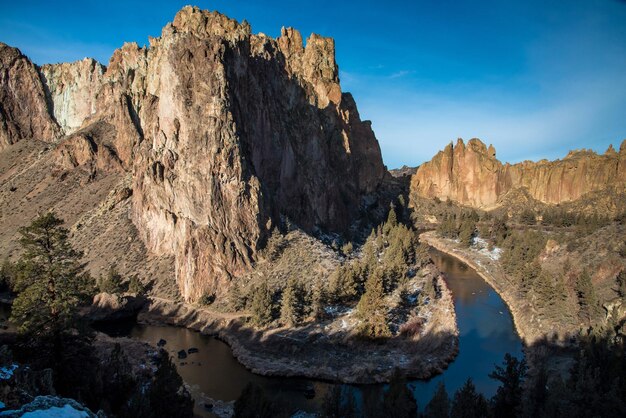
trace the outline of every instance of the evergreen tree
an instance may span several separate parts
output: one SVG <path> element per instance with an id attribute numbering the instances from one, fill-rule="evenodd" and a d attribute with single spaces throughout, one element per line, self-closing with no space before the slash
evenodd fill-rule
<path id="1" fill-rule="evenodd" d="M 488 405 L 486 400 L 483 395 L 477 392 L 471 379 L 468 379 L 464 385 L 456 392 L 453 398 L 451 409 L 451 418 L 473 418 L 486 417 L 488 414 Z"/>
<path id="2" fill-rule="evenodd" d="M 450 414 L 450 400 L 444 384 L 443 382 L 440 382 L 435 393 L 430 401 L 426 406 L 424 414 L 424 418 L 448 418 Z"/>
<path id="3" fill-rule="evenodd" d="M 304 300 L 303 290 L 299 282 L 295 278 L 291 277 L 288 281 L 287 285 L 283 291 L 281 307 L 281 322 L 286 325 L 291 326 L 298 325 L 301 321 L 303 316 Z"/>
<path id="4" fill-rule="evenodd" d="M 19 269 L 19 266 L 13 263 L 8 260 L 5 260 L 0 268 L 0 291 L 13 291 L 13 289 Z"/>
<path id="5" fill-rule="evenodd" d="M 103 369 L 104 371 L 102 379 L 103 387 L 103 393 L 106 394 L 106 398 L 108 405 L 106 412 L 118 415 L 120 410 L 124 407 L 129 395 L 134 390 L 136 383 L 132 373 L 132 367 L 127 357 L 121 348 L 120 344 L 116 343 L 108 359 L 105 361 Z"/>
<path id="6" fill-rule="evenodd" d="M 194 402 L 189 393 L 185 388 L 182 379 L 178 373 L 169 355 L 165 350 L 161 349 L 159 353 L 158 362 L 158 367 L 148 393 L 148 397 L 150 404 L 151 416 L 158 417 L 170 417 L 174 418 L 179 417 L 191 417 L 193 414 L 193 408 Z"/>
<path id="7" fill-rule="evenodd" d="M 524 400 L 522 403 L 522 416 L 527 417 L 536 417 L 545 416 L 544 412 L 549 393 L 547 388 L 548 382 L 548 375 L 544 364 L 539 364 L 536 369 L 535 375 L 531 378 L 524 394 Z"/>
<path id="8" fill-rule="evenodd" d="M 135 294 L 140 295 L 144 295 L 146 292 L 146 288 L 143 283 L 139 280 L 137 276 L 133 276 L 129 281 L 128 286 L 128 291 Z"/>
<path id="9" fill-rule="evenodd" d="M 369 387 L 363 391 L 363 407 L 362 409 L 364 418 L 379 418 L 383 416 L 388 412 L 383 410 L 383 395 L 381 386 L 376 385 Z"/>
<path id="10" fill-rule="evenodd" d="M 384 303 L 383 274 L 381 269 L 376 269 L 366 281 L 365 292 L 357 305 L 357 313 L 362 322 L 360 328 L 360 334 L 369 338 L 385 338 L 391 335 L 387 321 L 387 308 Z"/>
<path id="11" fill-rule="evenodd" d="M 417 416 L 418 406 L 417 408 L 417 403 L 412 393 L 407 386 L 406 381 L 400 374 L 398 370 L 396 370 L 393 376 L 388 389 L 384 394 L 383 399 L 383 406 L 388 417 L 395 418 L 413 418 Z"/>
<path id="12" fill-rule="evenodd" d="M 262 327 L 268 325 L 273 319 L 273 306 L 272 293 L 269 288 L 267 282 L 263 281 L 255 290 L 253 296 L 251 305 L 252 321 L 254 325 Z"/>
<path id="13" fill-rule="evenodd" d="M 495 370 L 489 374 L 490 378 L 500 381 L 501 385 L 492 399 L 493 408 L 495 416 L 509 417 L 513 418 L 517 416 L 520 410 L 522 397 L 523 386 L 526 374 L 526 364 L 524 360 L 520 361 L 516 358 L 507 353 L 504 360 L 503 366 L 496 366 Z"/>
<path id="14" fill-rule="evenodd" d="M 334 385 L 326 395 L 323 400 L 321 411 L 321 417 L 326 418 L 351 418 L 356 416 L 356 406 L 354 396 L 349 389 L 345 389 L 340 385 Z"/>
<path id="15" fill-rule="evenodd" d="M 585 269 L 578 277 L 576 283 L 576 293 L 578 297 L 579 307 L 579 316 L 590 323 L 595 317 L 598 312 L 598 306 L 594 288 L 589 274 Z"/>
<path id="16" fill-rule="evenodd" d="M 266 258 L 270 261 L 275 261 L 282 253 L 285 247 L 286 243 L 285 237 L 282 234 L 279 229 L 275 227 L 272 232 L 267 242 L 264 253 Z"/>
<path id="17" fill-rule="evenodd" d="M 253 383 L 249 383 L 244 389 L 234 405 L 234 411 L 233 418 L 273 418 L 283 416 L 285 415 L 277 404 L 268 398 L 263 389 L 259 386 Z"/>
<path id="18" fill-rule="evenodd" d="M 521 212 L 520 217 L 520 222 L 526 225 L 535 225 L 536 221 L 536 217 L 534 212 L 530 209 L 526 209 Z"/>
<path id="19" fill-rule="evenodd" d="M 324 303 L 325 297 L 323 288 L 324 287 L 320 284 L 313 286 L 310 298 L 311 298 L 310 317 L 316 320 L 323 318 L 324 314 Z"/>
<path id="20" fill-rule="evenodd" d="M 461 224 L 459 231 L 459 240 L 461 245 L 465 247 L 470 247 L 475 233 L 476 225 L 474 221 L 470 219 L 464 219 Z"/>
<path id="21" fill-rule="evenodd" d="M 240 285 L 238 281 L 234 281 L 231 285 L 228 295 L 228 305 L 231 310 L 236 312 L 245 309 L 247 298 L 243 294 Z"/>
<path id="22" fill-rule="evenodd" d="M 500 218 L 494 218 L 491 228 L 491 232 L 490 239 L 493 244 L 497 246 L 501 245 L 509 235 L 509 232 L 505 217 Z"/>
<path id="23" fill-rule="evenodd" d="M 398 225 L 397 216 L 394 205 L 392 204 L 391 203 L 390 208 L 388 213 L 388 217 L 383 227 L 383 233 L 385 236 L 389 235 L 390 231 Z"/>
<path id="24" fill-rule="evenodd" d="M 57 334 L 72 327 L 79 307 L 88 301 L 91 292 L 88 275 L 84 272 L 80 260 L 82 254 L 71 247 L 68 238 L 68 230 L 62 227 L 63 221 L 51 212 L 36 218 L 29 226 L 20 229 L 21 238 L 20 242 L 25 251 L 21 261 L 22 271 L 17 275 L 14 287 L 18 295 L 13 304 L 11 320 L 18 325 L 18 332 L 39 335 Z"/>
<path id="25" fill-rule="evenodd" d="M 106 277 L 100 277 L 98 285 L 100 292 L 105 292 L 111 294 L 117 294 L 122 293 L 126 290 L 123 284 L 123 279 L 117 270 L 115 266 L 111 266 L 108 271 Z"/>

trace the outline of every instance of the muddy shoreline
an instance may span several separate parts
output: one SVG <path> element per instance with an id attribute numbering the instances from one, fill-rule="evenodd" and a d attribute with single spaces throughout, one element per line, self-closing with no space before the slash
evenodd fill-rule
<path id="1" fill-rule="evenodd" d="M 325 333 L 324 323 L 308 324 L 295 329 L 280 328 L 261 331 L 248 327 L 244 315 L 226 314 L 196 306 L 154 297 L 149 299 L 147 307 L 136 317 L 139 323 L 151 325 L 170 325 L 183 327 L 220 339 L 230 347 L 233 355 L 241 364 L 254 373 L 265 376 L 298 377 L 327 381 L 355 384 L 370 384 L 388 382 L 392 376 L 395 368 L 399 368 L 409 379 L 427 379 L 443 372 L 458 354 L 458 330 L 452 294 L 443 282 L 442 296 L 437 303 L 430 322 L 425 329 L 425 335 L 414 341 L 400 336 L 381 342 L 371 342 Z"/>

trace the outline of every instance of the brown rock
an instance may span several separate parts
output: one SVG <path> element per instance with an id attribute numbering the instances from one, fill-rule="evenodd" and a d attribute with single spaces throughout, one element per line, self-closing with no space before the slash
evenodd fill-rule
<path id="1" fill-rule="evenodd" d="M 299 31 L 285 28 L 278 39 L 252 34 L 249 24 L 193 7 L 184 7 L 158 38 L 151 38 L 149 49 L 127 43 L 114 53 L 107 68 L 91 60 L 42 67 L 42 77 L 50 93 L 50 111 L 69 135 L 53 150 L 56 164 L 66 170 L 87 169 L 92 179 L 98 172 L 126 171 L 133 176 L 131 217 L 148 250 L 157 256 L 175 256 L 175 269 L 180 291 L 186 300 L 195 300 L 205 293 L 225 292 L 231 278 L 247 271 L 272 227 L 284 217 L 311 233 L 318 230 L 347 231 L 366 195 L 377 192 L 385 175 L 380 149 L 369 122 L 361 121 L 352 96 L 340 90 L 333 40 L 312 34 L 304 47 Z M 16 97 L 2 98 L 2 108 L 32 99 L 24 98 L 40 90 L 37 103 L 44 115 L 47 110 L 41 82 L 33 64 L 16 52 L 24 71 L 2 64 L 30 82 Z M 11 109 L 11 120 L 42 123 L 48 121 L 50 132 L 60 132 L 52 117 L 31 117 Z M 13 129 L 10 138 L 3 141 L 10 145 L 23 130 Z"/>
<path id="2" fill-rule="evenodd" d="M 503 164 L 495 158 L 495 150 L 491 145 L 488 150 L 479 139 L 471 139 L 466 146 L 460 138 L 455 146 L 449 145 L 429 162 L 422 164 L 411 180 L 411 193 L 419 196 L 453 200 L 463 204 L 486 209 L 498 206 L 501 197 L 514 190 L 525 189 L 532 198 L 548 204 L 556 204 L 576 200 L 588 193 L 612 187 L 624 188 L 626 184 L 626 148 L 623 142 L 619 154 L 609 149 L 603 156 L 587 150 L 570 152 L 563 160 L 531 162 L 527 161 L 513 165 Z"/>
<path id="3" fill-rule="evenodd" d="M 55 140 L 60 134 L 60 129 L 51 116 L 46 100 L 46 94 L 36 66 L 16 48 L 12 48 L 0 42 L 0 150 L 20 140 L 33 138 L 38 140 L 51 141 Z"/>

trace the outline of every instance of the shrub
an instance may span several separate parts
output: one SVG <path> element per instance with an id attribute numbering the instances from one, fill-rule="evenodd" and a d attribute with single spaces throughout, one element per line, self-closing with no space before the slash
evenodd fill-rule
<path id="1" fill-rule="evenodd" d="M 122 293 L 126 290 L 123 284 L 123 278 L 118 272 L 115 266 L 111 266 L 106 276 L 102 277 L 102 275 L 98 281 L 98 287 L 100 292 L 104 292 L 112 294 Z"/>

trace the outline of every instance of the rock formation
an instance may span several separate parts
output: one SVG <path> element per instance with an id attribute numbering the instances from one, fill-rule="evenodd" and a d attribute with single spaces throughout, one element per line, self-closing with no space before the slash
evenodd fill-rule
<path id="1" fill-rule="evenodd" d="M 132 219 L 148 249 L 155 255 L 174 255 L 178 285 L 185 300 L 194 300 L 206 293 L 223 293 L 232 277 L 247 271 L 271 229 L 284 216 L 310 233 L 319 230 L 345 232 L 356 217 L 363 199 L 378 190 L 385 174 L 380 149 L 369 122 L 361 121 L 352 96 L 340 90 L 333 40 L 312 34 L 303 46 L 301 34 L 293 29 L 283 29 L 278 39 L 251 33 L 250 26 L 216 13 L 185 6 L 146 49 L 128 43 L 114 53 L 107 68 L 92 60 L 44 66 L 39 70 L 16 49 L 1 46 L 0 147 L 28 138 L 53 141 L 61 134 L 71 134 L 58 141 L 55 151 L 58 164 L 64 168 L 83 167 L 96 174 L 120 169 L 133 174 Z"/>
<path id="2" fill-rule="evenodd" d="M 525 161 L 517 164 L 503 164 L 496 159 L 494 146 L 487 146 L 477 139 L 471 139 L 466 145 L 460 138 L 455 145 L 451 143 L 430 161 L 421 165 L 411 180 L 411 194 L 424 197 L 437 197 L 444 200 L 449 199 L 465 205 L 486 209 L 497 207 L 504 196 L 514 190 L 525 189 L 532 198 L 547 204 L 557 204 L 576 200 L 588 193 L 615 187 L 623 191 L 626 187 L 626 140 L 622 144 L 618 153 L 611 146 L 603 156 L 587 150 L 570 152 L 564 159 L 553 161 L 542 160 L 538 162 Z"/>
<path id="3" fill-rule="evenodd" d="M 80 127 L 85 119 L 96 112 L 96 95 L 102 83 L 102 76 L 105 68 L 93 59 L 85 58 L 84 60 L 71 63 L 51 64 L 43 65 L 40 70 L 44 84 L 47 89 L 48 103 L 51 108 L 53 116 L 65 134 L 72 133 Z"/>
<path id="4" fill-rule="evenodd" d="M 46 99 L 45 88 L 35 65 L 17 49 L 0 42 L 0 150 L 24 138 L 36 138 L 40 140 L 53 141 L 58 137 L 60 131 L 58 126 L 51 116 Z"/>

